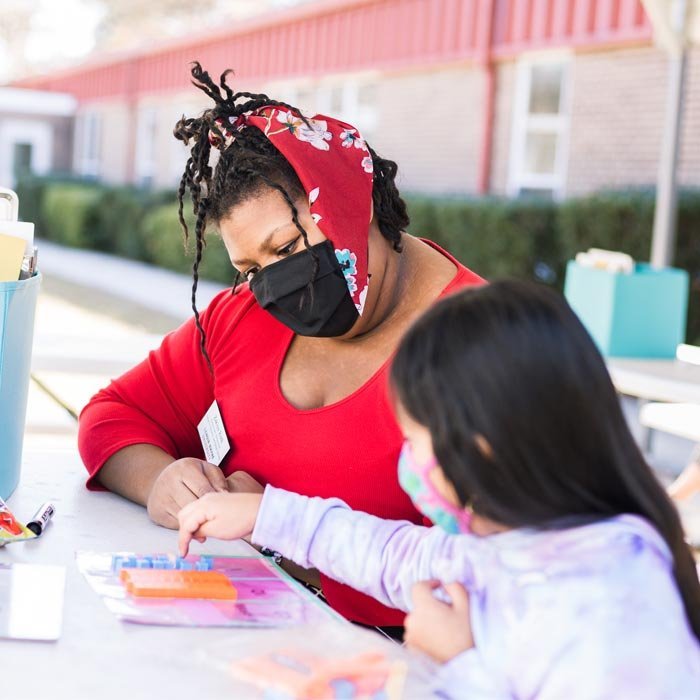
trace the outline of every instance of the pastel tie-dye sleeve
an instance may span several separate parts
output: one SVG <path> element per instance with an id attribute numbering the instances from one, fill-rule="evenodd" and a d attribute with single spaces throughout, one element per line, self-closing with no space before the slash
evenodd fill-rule
<path id="1" fill-rule="evenodd" d="M 617 610 L 599 609 L 588 616 L 585 622 L 572 616 L 561 615 L 558 622 L 543 620 L 542 628 L 531 630 L 530 643 L 524 640 L 520 654 L 513 648 L 499 661 L 497 652 L 490 648 L 488 664 L 484 659 L 478 646 L 455 657 L 438 669 L 433 687 L 433 697 L 449 700 L 618 700 L 625 698 L 641 700 L 700 700 L 700 670 L 696 643 L 692 642 L 690 649 L 682 635 L 666 635 L 664 616 L 660 611 L 656 625 L 651 626 L 639 620 L 636 626 L 619 624 L 623 618 Z M 527 646 L 533 645 L 538 658 L 534 663 Z M 526 635 L 524 629 L 515 634 L 520 640 Z M 665 640 L 664 644 L 657 643 L 657 635 Z M 538 641 L 547 636 L 549 643 Z"/>
<path id="2" fill-rule="evenodd" d="M 433 697 L 443 700 L 514 700 L 515 696 L 504 684 L 502 674 L 496 674 L 488 670 L 485 666 L 478 649 L 474 648 L 460 654 L 442 666 L 436 675 L 433 686 Z"/>
<path id="3" fill-rule="evenodd" d="M 453 557 L 455 538 L 436 528 L 425 528 L 403 521 L 390 521 L 352 510 L 339 499 L 309 498 L 267 486 L 252 538 L 255 544 L 266 546 L 304 567 L 314 567 L 338 581 L 374 597 L 384 604 L 406 611 L 411 608 L 411 589 L 415 582 L 437 578 L 437 563 Z M 465 584 L 465 572 L 456 579 Z M 463 550 L 458 558 L 465 561 Z"/>

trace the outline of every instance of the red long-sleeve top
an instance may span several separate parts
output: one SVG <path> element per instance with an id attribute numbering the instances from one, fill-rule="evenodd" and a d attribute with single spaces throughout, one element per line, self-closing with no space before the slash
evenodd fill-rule
<path id="1" fill-rule="evenodd" d="M 158 446 L 175 459 L 204 456 L 196 426 L 216 398 L 232 450 L 220 465 L 225 475 L 243 469 L 260 482 L 311 496 L 339 497 L 356 509 L 385 518 L 421 522 L 421 517 L 397 482 L 397 460 L 403 439 L 388 398 L 388 361 L 356 391 L 338 402 L 317 409 L 300 410 L 291 405 L 280 391 L 279 380 L 282 364 L 295 333 L 259 307 L 246 285 L 232 295 L 230 290 L 220 293 L 201 315 L 214 372 L 213 379 L 199 349 L 199 335 L 192 319 L 165 337 L 160 347 L 146 359 L 93 397 L 80 416 L 79 449 L 89 473 L 88 488 L 98 488 L 94 477 L 112 454 L 130 445 L 144 443 Z M 403 614 L 322 575 L 323 590 L 330 604 L 348 619 L 370 625 L 401 625 Z M 465 286 L 480 284 L 482 280 L 445 252 L 431 244 L 455 264 L 457 272 L 441 296 Z"/>

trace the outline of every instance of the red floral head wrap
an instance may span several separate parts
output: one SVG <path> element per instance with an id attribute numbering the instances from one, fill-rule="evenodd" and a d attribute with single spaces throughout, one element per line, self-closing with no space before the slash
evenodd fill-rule
<path id="1" fill-rule="evenodd" d="M 211 131 L 209 137 L 211 144 L 223 150 L 235 140 L 235 132 L 251 126 L 258 128 L 285 157 L 296 173 L 308 197 L 312 218 L 334 247 L 336 256 L 344 272 L 350 294 L 360 315 L 363 311 L 368 287 L 368 235 L 372 209 L 373 163 L 367 145 L 357 129 L 350 125 L 330 117 L 318 115 L 304 119 L 296 111 L 267 106 L 237 117 L 230 117 L 228 125 L 223 119 L 216 120 L 221 134 Z"/>

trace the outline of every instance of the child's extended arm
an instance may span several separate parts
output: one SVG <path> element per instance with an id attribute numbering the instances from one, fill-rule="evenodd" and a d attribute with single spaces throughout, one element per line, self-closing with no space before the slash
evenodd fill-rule
<path id="1" fill-rule="evenodd" d="M 302 566 L 316 568 L 337 580 L 372 596 L 383 603 L 407 611 L 411 606 L 411 590 L 414 583 L 435 578 L 456 580 L 468 584 L 473 573 L 462 551 L 456 556 L 455 545 L 461 538 L 448 535 L 438 528 L 425 528 L 403 521 L 387 521 L 364 513 L 351 510 L 345 503 L 337 499 L 308 498 L 268 486 L 265 491 L 252 538 L 253 543 L 271 548 Z"/>
<path id="2" fill-rule="evenodd" d="M 183 508 L 179 515 L 181 553 L 186 554 L 191 539 L 202 541 L 207 537 L 234 539 L 252 534 L 253 543 L 275 550 L 283 556 L 306 568 L 317 568 L 334 579 L 372 596 L 383 603 L 406 611 L 411 608 L 411 589 L 415 582 L 434 579 L 447 583 L 458 581 L 468 586 L 473 579 L 472 566 L 465 555 L 464 538 L 448 535 L 440 529 L 420 527 L 404 521 L 388 521 L 351 509 L 339 499 L 310 498 L 268 486 L 263 495 L 223 493 L 208 494 Z M 478 548 L 475 541 L 469 550 Z"/>

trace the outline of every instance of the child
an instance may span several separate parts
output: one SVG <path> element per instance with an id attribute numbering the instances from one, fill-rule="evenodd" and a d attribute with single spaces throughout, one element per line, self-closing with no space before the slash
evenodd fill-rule
<path id="1" fill-rule="evenodd" d="M 604 363 L 583 327 L 563 300 L 545 288 L 514 282 L 499 282 L 457 294 L 441 302 L 420 319 L 402 341 L 391 369 L 397 412 L 406 440 L 399 462 L 399 480 L 421 511 L 437 525 L 431 529 L 354 512 L 338 499 L 307 498 L 268 486 L 263 495 L 212 493 L 185 507 L 179 514 L 181 551 L 186 554 L 191 539 L 252 537 L 252 542 L 272 548 L 302 566 L 313 567 L 388 604 L 407 611 L 406 641 L 441 663 L 434 692 L 440 698 L 569 700 L 573 699 L 698 700 L 700 693 L 700 583 L 675 510 L 643 458 L 626 425 Z"/>

